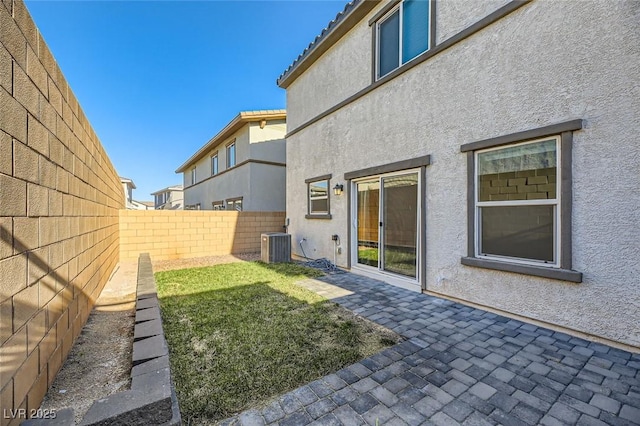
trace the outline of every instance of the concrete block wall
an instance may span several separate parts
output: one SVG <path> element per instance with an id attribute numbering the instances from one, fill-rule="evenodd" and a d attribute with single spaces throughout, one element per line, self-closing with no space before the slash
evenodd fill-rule
<path id="1" fill-rule="evenodd" d="M 261 237 L 262 232 L 282 232 L 285 219 L 285 212 L 247 212 L 225 211 L 167 211 L 163 210 L 149 211 L 120 210 L 120 261 L 135 261 L 141 253 L 149 253 L 152 260 L 163 260 L 222 255 L 241 253 L 260 252 Z"/>
<path id="2" fill-rule="evenodd" d="M 480 184 L 480 188 L 479 201 L 487 201 L 523 200 L 542 199 L 551 199 L 556 198 L 556 167 L 546 168 L 489 174 L 479 176 Z"/>
<path id="3" fill-rule="evenodd" d="M 0 4 L 0 406 L 4 409 L 37 409 L 85 322 L 97 298 L 118 260 L 118 210 L 124 207 L 124 199 L 117 174 L 49 49 L 22 1 L 4 0 Z M 18 424 L 22 419 L 8 419 L 0 413 L 1 425 Z"/>

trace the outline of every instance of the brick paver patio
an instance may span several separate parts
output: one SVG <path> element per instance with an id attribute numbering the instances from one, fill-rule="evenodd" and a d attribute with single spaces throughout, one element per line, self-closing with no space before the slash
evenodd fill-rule
<path id="1" fill-rule="evenodd" d="M 307 287 L 324 295 L 357 313 L 404 336 L 407 340 L 359 362 L 283 395 L 261 410 L 249 410 L 222 423 L 249 425 L 276 424 L 283 425 L 417 425 L 421 424 L 448 425 L 539 425 L 629 425 L 640 424 L 640 355 L 631 353 L 442 299 L 412 292 L 347 272 L 304 282 Z"/>

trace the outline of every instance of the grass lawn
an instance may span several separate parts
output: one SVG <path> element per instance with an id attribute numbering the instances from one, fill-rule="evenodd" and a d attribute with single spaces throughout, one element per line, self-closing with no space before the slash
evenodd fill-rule
<path id="1" fill-rule="evenodd" d="M 240 411 L 263 404 L 273 397 L 355 362 L 397 342 L 397 336 L 359 317 L 295 283 L 302 279 L 322 275 L 318 271 L 293 264 L 264 264 L 260 262 L 245 262 L 156 273 L 165 333 L 170 349 L 170 360 L 183 419 L 186 424 L 205 423 L 226 418 Z"/>
<path id="2" fill-rule="evenodd" d="M 385 251 L 385 270 L 408 276 L 415 277 L 416 271 L 416 258 L 415 251 L 411 249 L 389 248 Z M 358 262 L 364 264 L 378 268 L 379 248 L 358 248 Z"/>

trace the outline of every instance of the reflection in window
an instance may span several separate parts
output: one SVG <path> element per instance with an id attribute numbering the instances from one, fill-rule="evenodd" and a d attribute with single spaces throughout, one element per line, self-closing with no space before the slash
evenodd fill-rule
<path id="1" fill-rule="evenodd" d="M 480 151 L 476 154 L 477 175 L 476 210 L 478 228 L 476 238 L 479 255 L 498 258 L 506 258 L 550 264 L 558 264 L 557 236 L 558 214 L 558 187 L 557 170 L 559 137 Z"/>
<path id="2" fill-rule="evenodd" d="M 324 215 L 329 214 L 329 202 L 328 195 L 329 179 L 311 182 L 308 185 L 309 210 L 309 214 L 322 214 Z"/>

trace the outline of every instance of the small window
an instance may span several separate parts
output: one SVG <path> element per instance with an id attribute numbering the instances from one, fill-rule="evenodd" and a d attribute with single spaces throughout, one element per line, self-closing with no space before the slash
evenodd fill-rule
<path id="1" fill-rule="evenodd" d="M 235 141 L 228 145 L 226 149 L 227 153 L 227 169 L 236 165 L 236 148 Z"/>
<path id="2" fill-rule="evenodd" d="M 191 181 L 192 185 L 196 183 L 196 167 L 193 167 L 191 171 Z"/>
<path id="3" fill-rule="evenodd" d="M 211 156 L 211 175 L 213 176 L 218 174 L 219 173 L 218 160 L 218 153 L 216 152 L 215 154 Z"/>
<path id="4" fill-rule="evenodd" d="M 242 199 L 243 198 L 236 198 L 234 199 L 228 199 L 227 201 L 226 210 L 234 211 L 242 211 L 243 204 Z"/>
<path id="5" fill-rule="evenodd" d="M 329 182 L 331 175 L 327 175 L 316 178 L 306 179 L 308 196 L 308 213 L 307 218 L 330 218 L 329 193 Z"/>
<path id="6" fill-rule="evenodd" d="M 376 77 L 380 78 L 388 74 L 402 65 L 410 61 L 430 48 L 430 0 L 404 0 L 396 7 L 383 16 L 376 24 Z"/>
<path id="7" fill-rule="evenodd" d="M 225 210 L 225 206 L 224 201 L 213 201 L 212 204 L 213 210 Z"/>

